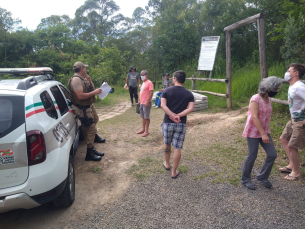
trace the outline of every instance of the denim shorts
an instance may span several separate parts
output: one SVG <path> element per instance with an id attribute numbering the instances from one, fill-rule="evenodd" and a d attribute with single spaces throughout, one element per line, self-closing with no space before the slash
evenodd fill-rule
<path id="1" fill-rule="evenodd" d="M 162 131 L 164 139 L 164 144 L 166 145 L 170 145 L 172 142 L 173 147 L 177 149 L 182 149 L 185 137 L 186 129 L 186 124 L 182 123 L 163 123 L 162 126 Z"/>

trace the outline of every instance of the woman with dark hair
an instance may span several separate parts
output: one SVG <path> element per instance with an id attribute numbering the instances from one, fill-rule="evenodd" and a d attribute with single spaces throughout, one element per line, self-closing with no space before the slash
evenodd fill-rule
<path id="1" fill-rule="evenodd" d="M 262 182 L 263 185 L 268 188 L 272 188 L 272 183 L 268 180 L 272 167 L 277 155 L 271 136 L 270 126 L 270 122 L 272 110 L 271 101 L 270 97 L 275 96 L 279 90 L 279 89 L 282 84 L 282 79 L 272 76 L 263 80 L 259 85 L 258 94 L 251 96 L 248 112 L 248 116 L 245 128 L 243 134 L 243 136 L 247 138 L 248 150 L 249 153 L 244 163 L 242 178 L 241 183 L 249 189 L 255 190 L 255 187 L 251 180 L 251 174 L 254 163 L 257 157 L 258 150 L 259 144 L 263 147 L 267 155 L 265 162 L 260 172 L 256 175 L 256 179 Z"/>

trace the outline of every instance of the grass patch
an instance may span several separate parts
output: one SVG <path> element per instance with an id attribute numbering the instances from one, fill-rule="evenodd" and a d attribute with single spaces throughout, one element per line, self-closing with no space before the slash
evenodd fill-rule
<path id="1" fill-rule="evenodd" d="M 129 98 L 129 92 L 126 90 L 121 86 L 112 86 L 114 89 L 114 93 L 112 93 L 108 94 L 102 101 L 99 97 L 96 97 L 97 99 L 94 105 L 95 105 L 96 108 L 100 108 L 106 106 L 114 106 L 119 103 L 125 101 L 127 101 Z"/>
<path id="2" fill-rule="evenodd" d="M 165 173 L 165 170 L 162 165 L 162 159 L 155 157 L 145 157 L 138 160 L 138 164 L 133 164 L 127 172 L 130 175 L 134 175 L 137 179 L 142 180 L 149 177 L 153 176 L 154 174 L 158 172 L 161 173 Z"/>
<path id="3" fill-rule="evenodd" d="M 94 174 L 99 174 L 103 171 L 102 170 L 101 168 L 97 166 L 94 166 L 90 168 L 89 167 L 88 172 L 96 173 Z"/>
<path id="4" fill-rule="evenodd" d="M 151 157 L 146 157 L 138 160 L 138 164 L 133 164 L 127 172 L 130 175 L 134 175 L 137 179 L 142 180 L 143 180 L 152 176 L 156 174 L 157 173 L 165 173 L 166 171 L 163 166 L 163 158 Z M 188 166 L 184 165 L 179 165 L 177 169 L 181 174 L 183 173 L 187 173 L 189 169 Z"/>
<path id="5" fill-rule="evenodd" d="M 188 166 L 184 165 L 179 165 L 181 166 L 177 166 L 179 167 L 177 168 L 180 173 L 187 173 L 189 169 Z"/>

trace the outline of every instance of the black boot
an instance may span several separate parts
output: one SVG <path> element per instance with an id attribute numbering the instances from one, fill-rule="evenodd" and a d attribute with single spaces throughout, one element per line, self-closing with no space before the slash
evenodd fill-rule
<path id="1" fill-rule="evenodd" d="M 95 137 L 94 142 L 101 143 L 105 143 L 106 140 L 100 137 L 96 134 L 95 133 Z"/>
<path id="2" fill-rule="evenodd" d="M 95 155 L 102 157 L 104 156 L 104 153 L 101 153 L 97 151 L 96 150 L 93 146 L 93 151 Z"/>
<path id="3" fill-rule="evenodd" d="M 102 157 L 95 155 L 93 148 L 92 146 L 91 148 L 87 148 L 87 152 L 85 160 L 88 161 L 99 161 L 103 158 Z"/>

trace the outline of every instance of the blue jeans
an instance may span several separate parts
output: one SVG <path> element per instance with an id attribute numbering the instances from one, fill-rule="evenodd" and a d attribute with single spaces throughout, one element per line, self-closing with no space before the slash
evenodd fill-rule
<path id="1" fill-rule="evenodd" d="M 160 92 L 156 94 L 155 103 L 156 106 L 160 107 L 161 105 L 161 96 L 163 92 Z"/>

